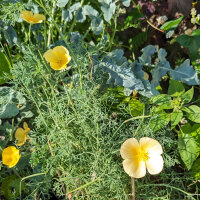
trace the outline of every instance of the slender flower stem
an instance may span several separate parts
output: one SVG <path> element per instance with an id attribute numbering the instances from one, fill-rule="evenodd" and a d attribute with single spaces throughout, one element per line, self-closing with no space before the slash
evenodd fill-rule
<path id="1" fill-rule="evenodd" d="M 49 46 L 51 42 L 51 30 L 53 26 L 53 23 L 50 23 L 49 29 L 47 42 L 47 46 Z M 55 17 L 54 16 L 55 9 L 55 5 L 56 1 L 55 2 L 54 0 L 51 14 L 51 18 Z"/>
<path id="2" fill-rule="evenodd" d="M 135 200 L 135 181 L 133 177 L 131 177 L 131 181 L 132 195 L 132 200 Z"/>
<path id="3" fill-rule="evenodd" d="M 31 39 L 31 23 L 29 26 L 28 38 L 28 42 L 30 45 Z"/>

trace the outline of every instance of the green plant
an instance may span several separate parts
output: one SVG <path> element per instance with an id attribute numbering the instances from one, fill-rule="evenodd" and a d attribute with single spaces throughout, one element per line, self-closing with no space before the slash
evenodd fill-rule
<path id="1" fill-rule="evenodd" d="M 151 103 L 156 105 L 158 106 L 153 109 L 153 115 L 158 115 L 158 118 L 154 118 L 156 119 L 150 122 L 152 122 L 151 127 L 152 127 L 154 131 L 156 131 L 164 127 L 170 122 L 171 122 L 171 129 L 175 128 L 175 126 L 179 124 L 179 123 L 185 115 L 184 116 L 183 112 L 185 113 L 187 118 L 194 122 L 200 123 L 198 116 L 199 111 L 198 110 L 200 109 L 198 106 L 194 105 L 187 107 L 187 104 L 190 103 L 193 98 L 194 93 L 194 89 L 193 87 L 186 92 L 184 86 L 179 82 L 174 80 L 170 80 L 170 82 L 168 90 L 168 94 L 162 94 L 155 96 L 150 99 Z M 169 113 L 164 110 L 169 110 L 170 112 Z"/>

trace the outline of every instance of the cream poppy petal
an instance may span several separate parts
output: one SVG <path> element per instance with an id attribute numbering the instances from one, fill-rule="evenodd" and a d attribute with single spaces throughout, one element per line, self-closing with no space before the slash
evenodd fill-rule
<path id="1" fill-rule="evenodd" d="M 144 137 L 140 139 L 139 142 L 139 143 L 141 147 L 142 151 L 150 154 L 155 154 L 159 155 L 163 153 L 163 151 L 162 147 L 158 141 L 151 138 L 145 137 Z"/>
<path id="2" fill-rule="evenodd" d="M 162 156 L 160 155 L 153 156 L 149 155 L 149 159 L 146 162 L 146 166 L 149 173 L 153 175 L 156 174 L 160 173 L 162 171 L 164 164 L 164 162 Z"/>
<path id="3" fill-rule="evenodd" d="M 133 158 L 137 155 L 139 154 L 140 147 L 138 141 L 134 138 L 130 138 L 126 140 L 122 145 L 120 151 L 120 153 L 123 159 L 129 159 Z"/>
<path id="4" fill-rule="evenodd" d="M 50 49 L 43 54 L 45 55 L 43 55 L 47 62 L 57 62 L 58 61 L 57 57 L 54 53 L 52 49 Z"/>
<path id="5" fill-rule="evenodd" d="M 140 162 L 136 159 L 132 160 L 134 159 L 127 159 L 123 161 L 123 167 L 125 172 L 130 176 L 136 178 L 141 178 L 145 176 L 146 174 L 146 168 L 145 163 L 144 161 L 140 161 Z"/>
<path id="6" fill-rule="evenodd" d="M 53 52 L 57 55 L 55 56 L 61 57 L 61 58 L 67 54 L 68 55 L 69 55 L 69 51 L 63 46 L 57 46 L 53 48 Z"/>
<path id="7" fill-rule="evenodd" d="M 62 64 L 55 62 L 50 62 L 50 65 L 52 69 L 57 70 L 61 70 L 66 68 L 66 64 L 62 65 L 64 64 L 60 65 Z"/>

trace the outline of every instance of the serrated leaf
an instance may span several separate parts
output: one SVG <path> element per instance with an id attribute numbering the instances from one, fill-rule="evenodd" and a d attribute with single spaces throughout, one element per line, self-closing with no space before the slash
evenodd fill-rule
<path id="1" fill-rule="evenodd" d="M 199 156 L 200 152 L 200 124 L 195 124 L 192 126 L 188 123 L 182 127 L 182 130 L 184 133 L 192 135 L 195 140 L 197 148 L 197 154 L 195 155 Z"/>
<path id="2" fill-rule="evenodd" d="M 144 104 L 138 100 L 137 99 L 133 99 L 129 101 L 128 104 L 127 108 L 126 108 L 129 113 L 133 116 L 139 116 L 143 115 L 145 108 L 145 104 Z"/>
<path id="3" fill-rule="evenodd" d="M 182 95 L 185 91 L 185 89 L 183 85 L 178 81 L 174 80 L 170 80 L 169 84 L 168 93 L 170 96 L 174 97 L 178 97 Z"/>
<path id="4" fill-rule="evenodd" d="M 169 123 L 170 119 L 170 114 L 165 112 L 164 110 L 159 110 L 161 111 L 158 111 L 154 113 L 153 113 L 150 123 L 150 128 L 154 130 L 152 131 L 157 131 L 165 127 Z"/>
<path id="5" fill-rule="evenodd" d="M 191 169 L 192 173 L 196 180 L 200 180 L 200 158 L 196 160 L 193 165 Z"/>
<path id="6" fill-rule="evenodd" d="M 189 171 L 193 164 L 196 158 L 196 154 L 197 150 L 195 141 L 191 134 L 180 133 L 178 139 L 178 148 L 181 158 Z"/>
<path id="7" fill-rule="evenodd" d="M 11 67 L 10 63 L 6 56 L 1 51 L 0 54 L 0 84 L 6 83 L 12 76 L 10 71 Z"/>
<path id="8" fill-rule="evenodd" d="M 193 106 L 189 106 L 187 109 L 185 106 L 184 111 L 186 112 L 186 116 L 189 117 L 187 118 L 194 122 L 199 123 L 200 123 L 200 107 L 199 107 L 196 105 L 191 105 Z"/>
<path id="9" fill-rule="evenodd" d="M 151 103 L 155 104 L 160 106 L 161 109 L 172 109 L 171 102 L 171 97 L 169 95 L 165 94 L 162 94 L 155 96 L 150 99 Z"/>
<path id="10" fill-rule="evenodd" d="M 181 99 L 184 103 L 188 103 L 192 100 L 194 93 L 194 89 L 192 86 L 192 88 L 183 94 L 181 95 Z"/>
<path id="11" fill-rule="evenodd" d="M 171 114 L 171 129 L 173 129 L 181 120 L 183 116 L 183 114 L 181 110 L 174 110 Z"/>
<path id="12" fill-rule="evenodd" d="M 69 1 L 70 0 L 58 0 L 56 5 L 61 8 L 65 7 L 66 5 Z"/>
<path id="13" fill-rule="evenodd" d="M 188 59 L 186 60 L 178 67 L 174 70 L 170 70 L 170 74 L 172 78 L 172 79 L 176 80 L 181 81 L 189 85 L 199 85 L 199 81 L 197 73 L 190 64 L 190 60 Z"/>

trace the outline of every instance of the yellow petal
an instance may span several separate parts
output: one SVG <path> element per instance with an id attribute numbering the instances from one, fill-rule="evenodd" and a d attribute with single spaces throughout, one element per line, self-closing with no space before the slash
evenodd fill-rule
<path id="1" fill-rule="evenodd" d="M 69 53 L 67 49 L 63 46 L 55 46 L 57 47 L 53 48 L 53 51 L 55 55 L 61 58 L 65 55 L 67 55 L 65 54 L 69 55 Z"/>
<path id="2" fill-rule="evenodd" d="M 30 131 L 30 128 L 29 128 L 27 123 L 25 121 L 23 124 L 23 127 L 25 131 L 26 137 L 27 135 Z"/>
<path id="3" fill-rule="evenodd" d="M 146 169 L 145 162 L 141 160 L 140 161 L 137 159 L 127 159 L 123 161 L 123 167 L 126 173 L 130 176 L 136 178 L 141 178 L 145 176 L 146 174 Z"/>
<path id="4" fill-rule="evenodd" d="M 31 19 L 33 18 L 33 14 L 32 11 L 21 11 L 20 15 L 21 17 L 22 18 L 26 21 L 30 23 Z"/>
<path id="5" fill-rule="evenodd" d="M 24 144 L 26 140 L 26 137 L 27 135 L 25 130 L 21 128 L 19 128 L 16 130 L 15 137 L 17 141 L 17 145 L 20 146 Z"/>
<path id="6" fill-rule="evenodd" d="M 46 18 L 44 15 L 40 14 L 36 14 L 38 13 L 34 14 L 33 19 L 34 23 L 42 23 Z"/>
<path id="7" fill-rule="evenodd" d="M 146 162 L 146 166 L 149 173 L 153 175 L 156 174 L 160 173 L 162 171 L 164 163 L 162 156 L 160 155 L 153 156 L 149 155 L 149 159 Z"/>
<path id="8" fill-rule="evenodd" d="M 26 129 L 28 129 L 29 128 L 27 123 L 25 121 L 23 124 L 23 128 Z"/>
<path id="9" fill-rule="evenodd" d="M 159 155 L 163 153 L 162 147 L 158 141 L 151 138 L 145 137 L 144 137 L 140 139 L 139 143 L 143 152 L 146 153 L 150 154 Z"/>
<path id="10" fill-rule="evenodd" d="M 66 64 L 62 65 L 64 64 L 61 65 L 60 63 L 56 62 L 50 62 L 50 65 L 52 69 L 57 70 L 61 70 L 66 68 Z"/>
<path id="11" fill-rule="evenodd" d="M 10 168 L 15 166 L 18 162 L 21 156 L 19 153 L 19 150 L 15 148 L 17 147 L 12 146 L 8 146 L 10 147 L 5 148 L 2 153 L 2 161 L 4 165 L 6 165 Z"/>
<path id="12" fill-rule="evenodd" d="M 138 155 L 140 151 L 140 147 L 138 141 L 134 138 L 130 138 L 126 140 L 122 145 L 120 151 L 120 153 L 123 159 L 131 159 Z"/>
<path id="13" fill-rule="evenodd" d="M 45 55 L 43 55 L 47 62 L 57 62 L 58 60 L 56 55 L 55 55 L 53 50 L 51 49 L 50 49 L 43 54 Z"/>

